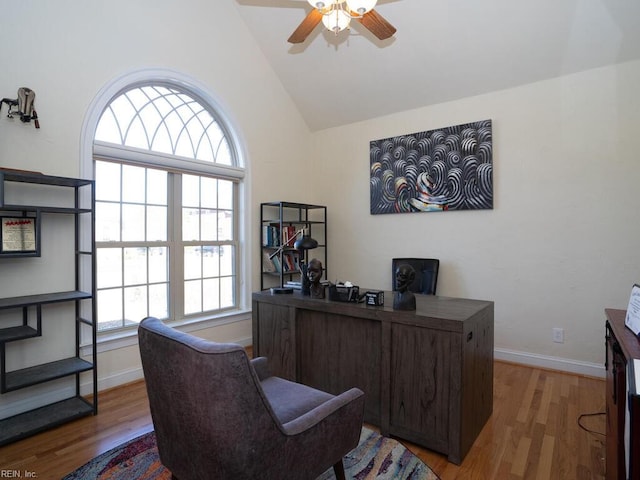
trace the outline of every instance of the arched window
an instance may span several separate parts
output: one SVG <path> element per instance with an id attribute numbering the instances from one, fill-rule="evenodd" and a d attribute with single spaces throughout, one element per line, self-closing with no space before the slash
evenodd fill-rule
<path id="1" fill-rule="evenodd" d="M 96 127 L 94 141 L 94 176 L 96 183 L 96 241 L 98 330 L 102 332 L 134 326 L 143 318 L 150 315 L 163 319 L 207 318 L 238 308 L 239 290 L 238 266 L 239 190 L 244 175 L 233 139 L 223 121 L 211 105 L 183 85 L 157 82 L 130 85 L 114 96 L 102 113 Z"/>

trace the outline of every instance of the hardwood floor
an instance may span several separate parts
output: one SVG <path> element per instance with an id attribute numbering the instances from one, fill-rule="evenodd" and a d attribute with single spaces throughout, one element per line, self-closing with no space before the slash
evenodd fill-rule
<path id="1" fill-rule="evenodd" d="M 410 444 L 404 443 L 438 474 L 442 480 L 457 479 L 577 479 L 599 479 L 604 477 L 604 443 L 605 415 L 586 416 L 582 420 L 583 426 L 598 433 L 590 433 L 578 425 L 580 415 L 604 412 L 605 400 L 605 384 L 603 380 L 499 362 L 495 362 L 494 378 L 494 412 L 461 466 L 447 463 L 444 456 Z M 29 476 L 42 480 L 58 480 L 95 456 L 119 444 L 151 430 L 152 426 L 144 383 L 139 381 L 99 393 L 99 415 L 87 417 L 26 439 L 0 448 L 0 479 L 15 471 L 25 478 Z"/>

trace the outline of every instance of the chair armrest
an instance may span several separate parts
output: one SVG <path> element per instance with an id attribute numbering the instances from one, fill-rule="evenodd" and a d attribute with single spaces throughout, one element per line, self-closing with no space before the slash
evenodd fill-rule
<path id="1" fill-rule="evenodd" d="M 297 435 L 307 430 L 331 416 L 343 416 L 347 419 L 358 419 L 361 425 L 364 412 L 364 392 L 356 388 L 351 389 L 333 398 L 295 419 L 282 425 L 285 435 Z"/>
<path id="2" fill-rule="evenodd" d="M 268 377 L 272 376 L 269 370 L 267 361 L 267 357 L 258 357 L 251 360 L 251 364 L 255 371 L 257 375 L 259 380 L 262 381 Z"/>

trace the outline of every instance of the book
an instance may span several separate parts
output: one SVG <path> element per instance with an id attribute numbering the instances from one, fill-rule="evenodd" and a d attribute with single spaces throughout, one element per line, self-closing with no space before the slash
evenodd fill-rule
<path id="1" fill-rule="evenodd" d="M 269 252 L 264 251 L 266 252 L 263 252 L 262 264 L 263 272 L 268 273 L 275 273 L 276 271 L 276 267 L 273 261 L 269 257 Z"/>

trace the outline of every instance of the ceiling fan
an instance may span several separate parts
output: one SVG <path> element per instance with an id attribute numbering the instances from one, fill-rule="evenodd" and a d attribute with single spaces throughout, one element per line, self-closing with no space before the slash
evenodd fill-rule
<path id="1" fill-rule="evenodd" d="M 374 10 L 377 0 L 307 0 L 310 5 L 314 7 L 289 38 L 288 42 L 295 44 L 304 42 L 313 30 L 321 21 L 327 29 L 336 33 L 348 27 L 351 20 L 353 19 L 359 22 L 379 39 L 384 40 L 392 36 L 397 30 L 390 23 Z"/>

